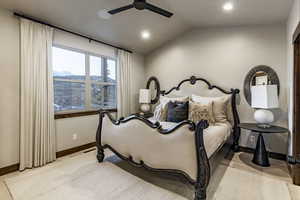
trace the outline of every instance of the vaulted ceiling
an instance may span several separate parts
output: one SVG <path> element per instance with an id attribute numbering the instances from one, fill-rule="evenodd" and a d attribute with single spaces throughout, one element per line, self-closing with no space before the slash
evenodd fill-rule
<path id="1" fill-rule="evenodd" d="M 151 3 L 173 12 L 174 16 L 169 19 L 148 11 L 140 11 L 132 9 L 113 16 L 109 19 L 99 18 L 97 14 L 99 10 L 108 9 L 112 9 L 132 3 L 133 0 L 0 0 L 0 7 L 26 14 L 53 24 L 67 28 L 80 33 L 89 35 L 97 39 L 119 45 L 144 54 L 149 52 L 181 34 L 195 27 L 222 26 L 254 25 L 261 24 L 266 24 L 285 23 L 287 19 L 293 0 L 234 0 L 235 4 L 235 8 L 232 12 L 227 13 L 222 10 L 222 6 L 225 0 L 147 0 Z M 147 40 L 142 40 L 140 34 L 142 30 L 149 30 L 151 33 L 151 39 Z"/>

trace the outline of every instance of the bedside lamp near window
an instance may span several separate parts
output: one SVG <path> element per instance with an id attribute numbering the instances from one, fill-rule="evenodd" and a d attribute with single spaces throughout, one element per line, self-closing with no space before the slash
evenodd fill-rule
<path id="1" fill-rule="evenodd" d="M 141 105 L 141 107 L 140 108 L 143 113 L 142 114 L 146 113 L 150 111 L 151 95 L 150 90 L 148 89 L 140 89 L 139 102 Z"/>
<path id="2" fill-rule="evenodd" d="M 260 85 L 256 86 L 252 86 L 251 89 L 251 99 L 252 105 L 250 105 L 254 108 L 259 108 L 259 109 L 255 111 L 254 116 L 255 119 L 259 125 L 258 126 L 263 128 L 267 128 L 271 127 L 270 123 L 274 122 L 274 115 L 272 111 L 268 110 L 269 109 L 277 108 L 279 107 L 278 96 L 278 90 L 277 85 Z"/>

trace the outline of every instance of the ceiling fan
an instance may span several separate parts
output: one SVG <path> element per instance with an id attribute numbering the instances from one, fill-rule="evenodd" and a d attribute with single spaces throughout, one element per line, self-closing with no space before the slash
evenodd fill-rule
<path id="1" fill-rule="evenodd" d="M 108 13 L 112 15 L 128 10 L 132 8 L 135 8 L 139 10 L 143 10 L 146 9 L 161 15 L 169 18 L 172 17 L 173 13 L 170 12 L 156 6 L 146 2 L 146 0 L 134 0 L 134 2 L 132 4 L 122 7 L 112 10 L 108 11 Z"/>

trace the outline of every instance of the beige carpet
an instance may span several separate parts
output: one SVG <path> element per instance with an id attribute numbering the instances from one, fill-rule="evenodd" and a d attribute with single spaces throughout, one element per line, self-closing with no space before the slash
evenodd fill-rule
<path id="1" fill-rule="evenodd" d="M 66 162 L 34 170 L 16 177 L 8 178 L 5 181 L 14 200 L 64 200 L 68 199 L 77 200 L 97 200 L 101 199 L 110 200 L 128 199 L 132 200 L 143 199 L 150 199 L 180 200 L 185 198 L 178 195 L 148 183 L 137 177 L 121 169 L 115 165 L 109 162 L 98 164 L 95 159 L 95 155 L 92 153 L 74 157 Z"/>
<path id="2" fill-rule="evenodd" d="M 99 164 L 95 158 L 95 151 L 84 154 L 80 154 L 66 159 L 62 159 L 43 167 L 23 172 L 15 176 L 5 178 L 5 183 L 13 199 L 14 200 L 65 200 L 69 199 L 76 200 L 161 200 L 176 200 L 193 199 L 193 188 L 177 177 L 160 175 L 132 167 L 125 162 L 121 162 L 114 157 L 110 157 L 109 161 Z M 221 164 L 213 175 L 209 190 L 209 200 L 265 200 L 295 200 L 300 198 L 299 193 L 300 189 L 291 185 L 286 181 L 286 177 L 277 176 L 278 170 L 273 173 L 274 169 L 280 169 L 279 173 L 286 174 L 281 168 L 273 168 L 272 173 L 265 173 L 260 174 L 260 170 L 241 162 L 237 156 L 228 164 Z"/>

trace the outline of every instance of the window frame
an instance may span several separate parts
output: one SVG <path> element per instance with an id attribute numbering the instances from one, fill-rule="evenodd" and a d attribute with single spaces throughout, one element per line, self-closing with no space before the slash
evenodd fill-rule
<path id="1" fill-rule="evenodd" d="M 103 85 L 115 85 L 117 89 L 117 58 L 109 57 L 111 56 L 106 56 L 88 51 L 67 46 L 54 43 L 51 48 L 53 48 L 53 47 L 84 54 L 85 58 L 85 79 L 83 80 L 78 80 L 55 78 L 53 76 L 53 84 L 55 80 L 56 81 L 59 81 L 75 83 L 84 83 L 85 85 L 85 103 L 84 105 L 85 109 L 81 110 L 73 110 L 75 109 L 70 110 L 56 111 L 54 109 L 55 119 L 57 119 L 75 117 L 90 115 L 94 115 L 99 113 L 99 110 L 106 110 L 112 112 L 117 112 L 117 108 L 107 108 L 109 109 L 101 108 L 93 108 L 92 105 L 92 101 L 91 88 L 92 84 Z M 102 71 L 105 65 L 105 60 L 111 60 L 115 61 L 116 65 L 115 64 L 116 78 L 116 83 L 105 82 L 101 81 L 91 80 L 90 75 L 90 56 L 98 57 L 101 58 L 101 63 Z M 116 99 L 117 97 L 117 90 L 116 92 Z M 55 89 L 54 86 L 53 89 Z"/>

